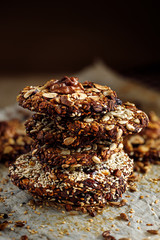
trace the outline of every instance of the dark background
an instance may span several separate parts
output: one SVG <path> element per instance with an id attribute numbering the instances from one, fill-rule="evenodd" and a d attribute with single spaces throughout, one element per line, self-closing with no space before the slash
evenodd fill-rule
<path id="1" fill-rule="evenodd" d="M 139 81 L 154 82 L 159 86 L 160 74 L 160 18 L 158 1 L 127 1 L 105 1 L 105 4 L 100 1 L 93 5 L 93 1 L 84 2 L 82 1 L 39 1 L 35 2 L 21 1 L 2 1 L 0 9 L 0 75 L 8 74 L 37 73 L 57 73 L 74 72 L 80 70 L 85 66 L 90 64 L 97 59 L 101 59 L 112 68 L 126 75 L 138 77 Z"/>

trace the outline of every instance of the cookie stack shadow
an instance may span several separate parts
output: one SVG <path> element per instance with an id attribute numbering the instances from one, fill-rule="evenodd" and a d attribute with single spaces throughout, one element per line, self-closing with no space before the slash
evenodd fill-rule
<path id="1" fill-rule="evenodd" d="M 65 77 L 60 80 L 52 80 L 41 86 L 24 88 L 18 97 L 18 101 L 21 106 L 35 112 L 37 112 L 25 123 L 27 135 L 33 138 L 32 151 L 19 157 L 13 165 L 9 168 L 11 181 L 20 188 L 29 191 L 35 197 L 52 201 L 71 207 L 90 207 L 98 206 L 103 207 L 109 201 L 116 201 L 125 192 L 127 185 L 127 180 L 133 170 L 133 160 L 123 151 L 123 137 L 127 135 L 140 132 L 148 123 L 148 118 L 146 114 L 136 108 L 134 104 L 130 103 L 122 104 L 117 97 L 116 93 L 106 86 L 102 86 L 98 84 L 89 82 L 79 83 L 77 78 L 71 77 Z"/>

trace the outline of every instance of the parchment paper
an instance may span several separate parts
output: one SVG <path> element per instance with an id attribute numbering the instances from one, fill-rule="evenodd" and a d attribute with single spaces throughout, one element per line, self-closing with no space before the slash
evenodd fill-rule
<path id="1" fill-rule="evenodd" d="M 32 197 L 26 192 L 20 190 L 9 181 L 5 181 L 8 173 L 8 169 L 2 165 L 0 165 L 0 186 L 3 190 L 0 194 L 0 213 L 5 213 L 9 215 L 9 219 L 5 219 L 10 222 L 6 229 L 0 233 L 0 240 L 19 239 L 23 235 L 27 235 L 29 239 L 40 239 L 44 240 L 57 239 L 62 239 L 66 240 L 73 239 L 77 240 L 94 239 L 103 239 L 102 232 L 110 229 L 111 235 L 118 239 L 124 237 L 133 239 L 131 240 L 151 239 L 156 240 L 160 239 L 160 235 L 152 235 L 147 232 L 148 229 L 157 230 L 160 228 L 160 202 L 156 201 L 160 199 L 160 166 L 153 166 L 150 172 L 145 175 L 141 175 L 142 179 L 137 185 L 138 191 L 132 193 L 128 191 L 122 197 L 128 200 L 126 205 L 120 208 L 108 206 L 104 209 L 102 213 L 93 218 L 86 214 L 72 212 L 68 212 L 49 207 L 37 207 L 36 209 L 32 209 L 28 204 Z M 82 79 L 95 81 L 104 84 L 105 79 L 109 79 L 106 83 L 117 91 L 119 96 L 131 100 L 137 100 L 141 102 L 144 109 L 148 111 L 153 109 L 158 112 L 159 111 L 160 101 L 159 94 L 135 85 L 127 82 L 104 67 L 102 63 L 98 63 L 93 66 L 86 69 L 82 72 L 78 74 Z M 128 222 L 117 218 L 123 211 L 129 218 L 130 226 L 128 226 Z M 14 227 L 15 221 L 19 221 L 27 221 L 24 227 Z M 0 119 L 5 119 L 5 109 L 0 115 Z M 145 224 L 153 224 L 153 226 L 148 226 Z M 12 106 L 13 114 L 15 109 Z M 146 96 L 147 93 L 150 99 Z M 129 88 L 126 86 L 133 86 Z"/>

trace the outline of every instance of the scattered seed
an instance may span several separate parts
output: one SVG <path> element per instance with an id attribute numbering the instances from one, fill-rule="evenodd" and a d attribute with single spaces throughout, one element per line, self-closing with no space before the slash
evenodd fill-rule
<path id="1" fill-rule="evenodd" d="M 124 213 L 120 213 L 120 217 L 122 220 L 129 221 L 129 220 L 128 216 Z"/>

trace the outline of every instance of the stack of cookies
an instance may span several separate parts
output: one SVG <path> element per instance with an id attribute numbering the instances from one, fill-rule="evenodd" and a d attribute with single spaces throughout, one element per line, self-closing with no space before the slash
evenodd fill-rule
<path id="1" fill-rule="evenodd" d="M 35 197 L 45 199 L 69 206 L 78 206 L 82 207 L 86 206 L 103 206 L 109 201 L 116 201 L 125 192 L 128 178 L 132 172 L 133 168 L 133 160 L 123 151 L 123 137 L 129 134 L 140 132 L 148 123 L 148 118 L 145 113 L 137 109 L 134 104 L 129 103 L 123 104 L 117 97 L 116 93 L 108 87 L 89 82 L 81 84 L 76 77 L 65 77 L 60 80 L 52 80 L 41 86 L 34 87 L 32 86 L 24 88 L 18 97 L 18 101 L 21 106 L 30 110 L 36 112 L 25 124 L 27 133 L 34 141 L 32 145 L 32 151 L 19 157 L 10 169 L 10 177 L 13 183 L 23 190 L 28 190 Z"/>

